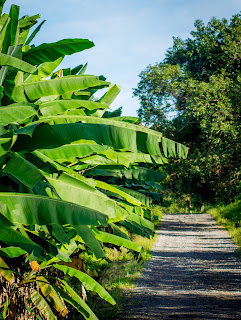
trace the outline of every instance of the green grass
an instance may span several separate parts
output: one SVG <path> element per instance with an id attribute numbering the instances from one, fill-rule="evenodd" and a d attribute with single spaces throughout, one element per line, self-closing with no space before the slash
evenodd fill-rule
<path id="1" fill-rule="evenodd" d="M 218 205 L 208 210 L 207 213 L 210 213 L 220 225 L 224 226 L 225 228 L 233 239 L 235 243 L 239 246 L 239 247 L 241 251 L 241 200 L 237 200 L 227 205 Z"/>
<path id="2" fill-rule="evenodd" d="M 172 192 L 166 192 L 164 193 L 163 204 L 164 208 L 163 208 L 165 213 L 197 213 L 201 211 L 201 205 L 197 205 L 189 195 L 182 195 L 178 196 Z M 191 201 L 191 209 L 187 200 L 189 197 Z"/>
<path id="3" fill-rule="evenodd" d="M 172 191 L 167 189 L 163 193 L 163 202 L 162 204 L 163 208 L 162 208 L 165 213 L 200 213 L 205 212 L 210 208 L 210 204 L 206 202 L 202 199 L 200 195 L 188 194 L 181 194 L 177 192 L 175 193 Z"/>
<path id="4" fill-rule="evenodd" d="M 93 257 L 86 261 L 86 272 L 93 277 L 112 295 L 116 302 L 116 306 L 113 306 L 101 299 L 96 295 L 91 295 L 88 301 L 89 306 L 93 309 L 99 319 L 116 319 L 118 315 L 123 311 L 123 304 L 125 300 L 125 293 L 128 292 L 128 296 L 129 298 L 138 278 L 141 276 L 142 270 L 146 262 L 151 259 L 151 250 L 156 239 L 155 235 L 151 240 L 140 236 L 134 236 L 133 240 L 143 246 L 144 250 L 141 256 L 141 260 L 133 253 L 122 247 L 118 250 L 112 247 L 105 247 L 105 251 L 108 258 L 111 262 L 108 262 L 104 260 L 99 260 L 93 261 Z M 153 222 L 158 225 L 163 215 L 161 208 L 156 206 L 152 211 Z"/>

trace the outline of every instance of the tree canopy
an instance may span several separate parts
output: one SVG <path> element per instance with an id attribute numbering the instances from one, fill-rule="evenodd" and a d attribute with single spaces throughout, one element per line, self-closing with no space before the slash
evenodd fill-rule
<path id="1" fill-rule="evenodd" d="M 241 110 L 240 106 L 241 72 L 241 14 L 236 14 L 229 20 L 212 18 L 206 25 L 200 20 L 195 21 L 195 30 L 191 32 L 191 37 L 184 40 L 178 37 L 173 37 L 173 46 L 167 50 L 164 60 L 154 65 L 149 65 L 140 75 L 140 81 L 133 94 L 138 97 L 141 104 L 137 115 L 142 118 L 143 122 L 152 127 L 163 132 L 168 137 L 175 137 L 177 141 L 185 143 L 190 146 L 189 160 L 184 164 L 177 166 L 175 176 L 180 192 L 189 193 L 197 193 L 205 199 L 211 199 L 223 196 L 227 198 L 235 195 L 240 173 L 240 120 Z M 175 166 L 175 162 L 168 166 Z"/>

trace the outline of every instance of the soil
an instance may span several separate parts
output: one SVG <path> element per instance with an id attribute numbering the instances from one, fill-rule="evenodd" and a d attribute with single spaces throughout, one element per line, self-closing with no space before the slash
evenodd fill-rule
<path id="1" fill-rule="evenodd" d="M 207 214 L 166 214 L 158 231 L 158 238 L 152 252 L 153 256 L 144 268 L 143 275 L 138 281 L 132 297 L 128 295 L 124 313 L 119 319 L 141 319 L 145 320 L 160 319 L 216 319 L 241 319 L 241 261 L 237 251 L 237 247 L 223 228 L 217 225 L 211 216 Z"/>

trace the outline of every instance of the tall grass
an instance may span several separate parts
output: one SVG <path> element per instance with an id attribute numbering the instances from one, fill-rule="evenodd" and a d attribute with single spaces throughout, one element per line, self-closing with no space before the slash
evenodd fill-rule
<path id="1" fill-rule="evenodd" d="M 215 207 L 208 210 L 207 213 L 209 213 L 216 219 L 218 223 L 225 227 L 228 231 L 230 235 L 238 246 L 241 248 L 241 200 L 237 200 L 227 205 L 223 204 L 218 205 Z"/>

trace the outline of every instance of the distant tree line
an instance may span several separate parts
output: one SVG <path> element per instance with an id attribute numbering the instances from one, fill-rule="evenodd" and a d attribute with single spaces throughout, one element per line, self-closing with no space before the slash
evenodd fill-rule
<path id="1" fill-rule="evenodd" d="M 168 186 L 182 194 L 191 194 L 198 202 L 219 200 L 230 201 L 236 194 L 240 179 L 241 145 L 240 127 L 241 123 L 241 105 L 240 101 L 241 85 L 241 14 L 236 14 L 229 20 L 212 18 L 206 25 L 200 20 L 195 21 L 195 30 L 191 32 L 191 37 L 185 40 L 178 37 L 173 37 L 173 46 L 167 50 L 164 61 L 148 66 L 140 75 L 140 80 L 133 94 L 140 99 L 140 107 L 138 111 L 138 115 L 146 125 L 162 132 L 167 136 L 190 147 L 188 160 L 176 160 L 169 162 L 165 169 L 169 174 Z"/>

